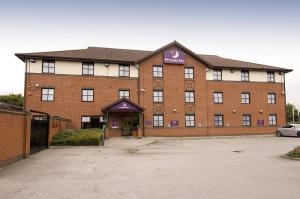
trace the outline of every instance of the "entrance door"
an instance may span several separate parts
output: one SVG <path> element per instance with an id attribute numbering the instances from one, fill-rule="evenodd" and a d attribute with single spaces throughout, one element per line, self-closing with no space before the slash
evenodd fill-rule
<path id="1" fill-rule="evenodd" d="M 38 119 L 37 118 L 33 118 L 31 121 L 31 127 L 30 146 L 30 153 L 32 154 L 40 151 L 46 148 L 48 148 L 48 136 L 49 122 L 49 118 L 48 116 L 46 117 L 42 117 Z"/>
<path id="2" fill-rule="evenodd" d="M 121 128 L 122 132 L 122 136 L 132 136 L 132 131 L 137 130 L 138 120 L 138 118 L 136 117 L 123 117 L 122 120 L 122 126 Z"/>

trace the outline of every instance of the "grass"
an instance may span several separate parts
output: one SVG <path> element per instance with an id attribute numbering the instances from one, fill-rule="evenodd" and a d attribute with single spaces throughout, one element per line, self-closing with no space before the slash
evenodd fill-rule
<path id="1" fill-rule="evenodd" d="M 98 129 L 64 129 L 58 134 L 53 136 L 52 138 L 51 145 L 54 146 L 95 146 L 99 145 L 100 144 L 98 143 L 103 141 L 103 134 L 102 130 Z"/>
<path id="2" fill-rule="evenodd" d="M 288 153 L 286 155 L 291 158 L 300 158 L 300 146 L 297 147 Z"/>

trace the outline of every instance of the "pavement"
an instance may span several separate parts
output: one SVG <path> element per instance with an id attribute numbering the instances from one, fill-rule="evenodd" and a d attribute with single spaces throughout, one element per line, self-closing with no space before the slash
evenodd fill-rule
<path id="1" fill-rule="evenodd" d="M 131 139 L 111 139 L 111 145 L 104 147 L 72 147 L 48 149 L 33 155 L 28 159 L 19 161 L 0 170 L 0 199 L 31 199 L 35 198 L 50 199 L 95 199 L 122 199 L 126 198 L 135 199 L 221 199 L 265 199 L 269 198 L 276 199 L 300 199 L 300 161 L 291 161 L 280 156 L 300 144 L 300 138 L 264 136 L 247 136 L 245 137 L 220 137 L 198 138 L 147 138 L 135 140 Z M 120 143 L 120 148 L 115 144 Z"/>

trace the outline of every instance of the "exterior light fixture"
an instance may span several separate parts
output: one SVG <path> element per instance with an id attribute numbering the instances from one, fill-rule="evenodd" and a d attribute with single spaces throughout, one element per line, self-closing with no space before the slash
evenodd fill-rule
<path id="1" fill-rule="evenodd" d="M 258 111 L 261 113 L 263 113 L 263 110 L 261 109 Z"/>
<path id="2" fill-rule="evenodd" d="M 145 92 L 146 89 L 145 88 L 141 88 L 140 91 Z"/>
<path id="3" fill-rule="evenodd" d="M 173 112 L 176 113 L 177 111 L 177 109 L 174 109 Z"/>
<path id="4" fill-rule="evenodd" d="M 39 84 L 35 84 L 36 87 L 39 87 Z"/>
<path id="5" fill-rule="evenodd" d="M 233 109 L 232 112 L 235 113 L 236 113 L 236 109 Z"/>
<path id="6" fill-rule="evenodd" d="M 104 65 L 107 69 L 109 67 L 109 63 L 105 63 Z"/>

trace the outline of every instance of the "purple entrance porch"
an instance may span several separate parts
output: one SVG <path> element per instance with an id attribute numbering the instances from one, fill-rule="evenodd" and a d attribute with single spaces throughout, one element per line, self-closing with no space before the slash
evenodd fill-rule
<path id="1" fill-rule="evenodd" d="M 121 98 L 115 102 L 103 108 L 102 111 L 106 116 L 107 119 L 105 131 L 105 138 L 120 136 L 129 136 L 142 137 L 143 135 L 143 114 L 144 108 L 141 107 L 128 99 L 124 98 Z"/>

